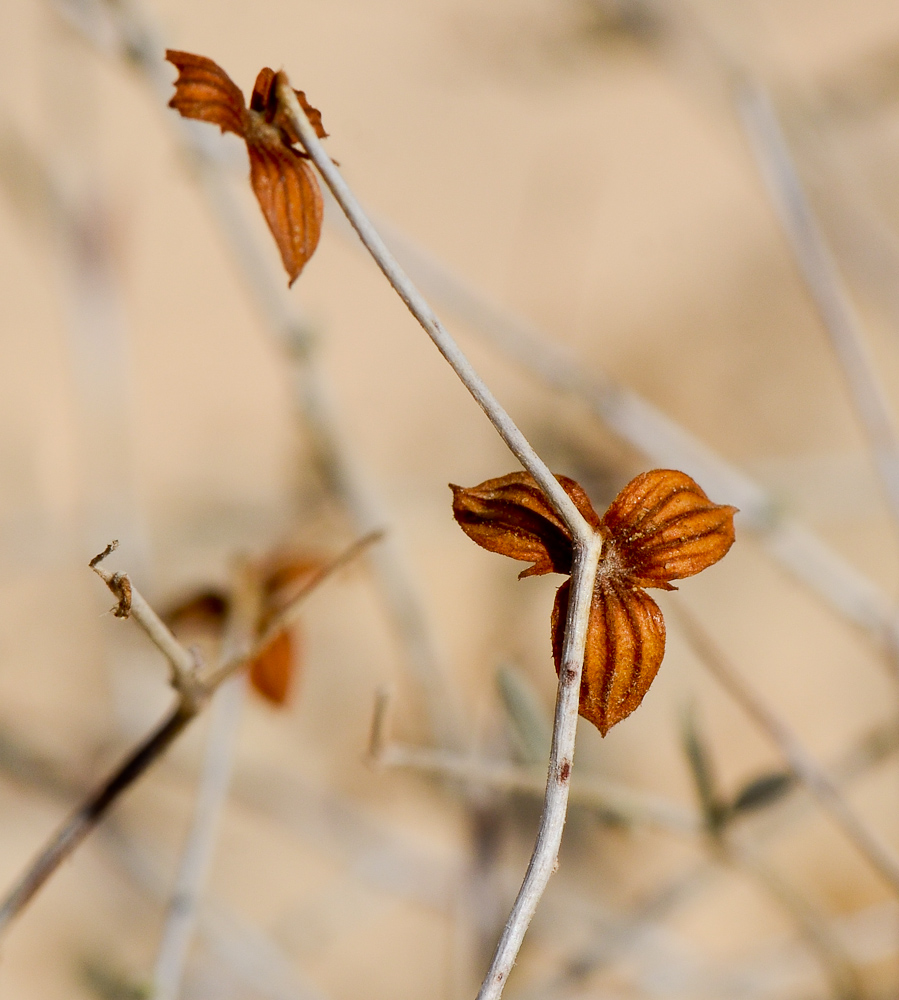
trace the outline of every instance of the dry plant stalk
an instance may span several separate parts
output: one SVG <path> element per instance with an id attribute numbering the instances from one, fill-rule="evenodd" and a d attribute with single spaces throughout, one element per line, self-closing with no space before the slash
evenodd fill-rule
<path id="1" fill-rule="evenodd" d="M 858 972 L 838 936 L 832 932 L 826 921 L 808 901 L 742 838 L 736 837 L 728 827 L 728 805 L 719 790 L 710 750 L 700 732 L 694 713 L 690 710 L 684 720 L 683 742 L 686 757 L 693 778 L 705 823 L 705 845 L 716 860 L 750 877 L 793 922 L 818 960 L 829 982 L 834 1000 L 861 1000 L 863 995 Z"/>
<path id="2" fill-rule="evenodd" d="M 214 669 L 204 673 L 194 655 L 179 642 L 125 574 L 108 572 L 101 562 L 116 549 L 117 542 L 112 543 L 89 563 L 118 599 L 112 613 L 121 618 L 133 617 L 170 663 L 171 683 L 178 696 L 175 706 L 163 720 L 104 782 L 93 791 L 53 836 L 0 903 L 0 935 L 8 927 L 60 865 L 96 826 L 110 807 L 165 751 L 202 710 L 221 683 L 265 653 L 280 633 L 294 625 L 301 602 L 331 574 L 355 558 L 381 536 L 374 532 L 356 541 L 330 563 L 315 573 L 255 642 L 233 653 Z"/>

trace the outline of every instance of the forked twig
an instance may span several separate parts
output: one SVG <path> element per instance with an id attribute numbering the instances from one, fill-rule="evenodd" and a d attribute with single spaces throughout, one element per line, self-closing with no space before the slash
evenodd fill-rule
<path id="1" fill-rule="evenodd" d="M 805 748 L 788 725 L 751 687 L 731 665 L 700 623 L 681 607 L 676 613 L 702 663 L 778 748 L 795 774 L 869 862 L 895 891 L 899 893 L 899 859 L 860 818 L 851 807 L 834 781 L 824 768 Z"/>
<path id="2" fill-rule="evenodd" d="M 0 935 L 5 930 L 67 857 L 77 848 L 121 794 L 135 782 L 168 748 L 193 719 L 199 714 L 222 681 L 253 660 L 271 641 L 267 634 L 251 648 L 232 658 L 207 677 L 201 677 L 194 655 L 180 643 L 124 574 L 107 572 L 99 563 L 115 549 L 117 542 L 112 544 L 90 563 L 119 601 L 114 611 L 120 617 L 132 616 L 169 660 L 173 670 L 172 683 L 178 695 L 177 703 L 164 719 L 105 781 L 87 796 L 85 801 L 55 833 L 0 903 Z M 283 629 L 293 622 L 298 603 L 332 573 L 375 541 L 380 534 L 374 533 L 357 541 L 311 579 L 278 619 Z"/>
<path id="3" fill-rule="evenodd" d="M 316 136 L 283 71 L 277 75 L 278 98 L 294 124 L 302 144 L 380 269 L 484 412 L 511 451 L 531 473 L 572 535 L 574 548 L 571 597 L 568 610 L 543 811 L 531 861 L 479 994 L 479 1000 L 494 1000 L 500 996 L 530 921 L 556 864 L 566 815 L 578 717 L 580 684 L 590 606 L 603 540 L 586 522 L 564 490 L 480 377 L 381 239 Z"/>

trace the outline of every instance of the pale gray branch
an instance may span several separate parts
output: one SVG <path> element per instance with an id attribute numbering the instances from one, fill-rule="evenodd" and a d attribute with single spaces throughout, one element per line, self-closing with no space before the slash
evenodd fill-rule
<path id="1" fill-rule="evenodd" d="M 104 781 L 86 796 L 85 800 L 50 838 L 42 850 L 17 880 L 0 903 L 0 934 L 13 921 L 63 862 L 96 826 L 112 805 L 169 747 L 205 706 L 219 684 L 239 669 L 249 664 L 255 655 L 255 647 L 245 651 L 241 658 L 232 657 L 225 667 L 202 679 L 195 670 L 188 676 L 174 676 L 172 682 L 179 695 L 177 702 L 167 715 Z M 91 566 L 104 580 L 119 602 L 114 610 L 119 617 L 130 617 L 136 594 L 142 617 L 134 616 L 173 664 L 172 656 L 189 655 L 140 596 L 125 574 L 108 572 L 97 565 L 116 547 L 114 542 L 90 562 Z M 357 554 L 371 539 L 362 539 L 331 564 L 342 565 L 350 553 Z M 324 581 L 328 574 L 328 567 L 316 576 L 314 584 L 306 584 L 300 596 L 307 596 L 312 586 Z"/>
<path id="2" fill-rule="evenodd" d="M 203 891 L 214 853 L 221 817 L 227 798 L 247 684 L 243 674 L 229 678 L 223 683 L 212 703 L 206 747 L 191 826 L 181 858 L 155 965 L 153 1000 L 176 1000 L 180 994 L 185 965 L 197 923 Z M 262 596 L 257 575 L 248 565 L 243 565 L 235 572 L 226 631 L 220 656 L 225 659 L 244 654 L 251 644 L 260 618 Z"/>
<path id="3" fill-rule="evenodd" d="M 767 893 L 793 920 L 802 936 L 817 956 L 830 980 L 834 995 L 839 1000 L 861 1000 L 863 994 L 858 972 L 844 944 L 829 922 L 787 881 L 756 852 L 747 844 L 725 837 L 722 842 L 723 857 L 732 865 L 752 876 Z"/>
<path id="4" fill-rule="evenodd" d="M 533 476 L 577 542 L 590 543 L 594 533 L 567 494 L 481 378 L 418 290 L 400 266 L 366 215 L 337 168 L 322 146 L 300 105 L 286 75 L 282 71 L 278 76 L 278 96 L 291 118 L 304 148 L 315 164 L 338 203 L 374 260 L 392 286 L 479 405 L 512 452 Z"/>
<path id="5" fill-rule="evenodd" d="M 172 670 L 172 685 L 180 694 L 189 696 L 196 693 L 197 663 L 194 654 L 182 645 L 131 582 L 126 574 L 109 572 L 101 562 L 117 548 L 119 542 L 113 541 L 107 548 L 90 562 L 90 567 L 107 585 L 120 602 L 114 610 L 117 617 L 133 617 L 169 662 Z"/>
<path id="6" fill-rule="evenodd" d="M 745 80 L 737 92 L 737 106 L 758 165 L 800 271 L 816 306 L 846 380 L 854 405 L 866 434 L 894 521 L 899 526 L 899 442 L 891 409 L 854 309 L 806 194 L 770 99 L 765 91 L 752 81 Z"/>
<path id="7" fill-rule="evenodd" d="M 222 812 L 225 804 L 232 769 L 238 729 L 244 703 L 247 683 L 243 674 L 227 679 L 212 701 L 206 749 L 191 828 L 183 851 L 155 965 L 153 1000 L 178 1000 L 187 957 L 197 921 L 204 886 L 212 860 Z"/>
<path id="8" fill-rule="evenodd" d="M 296 401 L 311 437 L 315 460 L 329 488 L 344 507 L 357 535 L 390 523 L 373 486 L 363 474 L 340 433 L 327 384 L 314 359 L 314 344 L 307 328 L 286 305 L 286 299 L 252 229 L 227 182 L 219 139 L 201 124 L 168 113 L 167 118 L 178 135 L 181 147 L 203 190 L 257 306 L 274 335 L 296 362 Z M 412 573 L 396 538 L 391 536 L 370 555 L 377 582 L 377 595 L 384 603 L 391 626 L 398 637 L 407 666 L 422 690 L 432 735 L 442 745 L 460 748 L 464 741 L 460 703 Z M 69 24 L 105 55 L 117 55 L 138 69 L 164 105 L 172 93 L 172 67 L 162 59 L 165 48 L 161 34 L 141 4 L 128 0 L 113 5 L 89 0 L 52 0 L 54 7 Z"/>
<path id="9" fill-rule="evenodd" d="M 899 860 L 894 853 L 857 815 L 825 768 L 808 752 L 787 723 L 753 689 L 730 663 L 698 621 L 683 609 L 679 609 L 677 615 L 702 663 L 778 748 L 795 774 L 804 784 L 862 854 L 895 891 L 899 893 Z"/>

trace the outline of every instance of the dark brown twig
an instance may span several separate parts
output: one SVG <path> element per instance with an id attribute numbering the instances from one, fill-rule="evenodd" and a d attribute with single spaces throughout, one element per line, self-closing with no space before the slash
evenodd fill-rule
<path id="1" fill-rule="evenodd" d="M 70 856 L 101 819 L 123 791 L 141 776 L 153 762 L 159 758 L 199 712 L 199 707 L 179 702 L 164 720 L 128 757 L 110 777 L 88 795 L 86 800 L 51 838 L 45 848 L 34 860 L 8 893 L 0 908 L 0 935 L 8 926 L 25 907 L 66 858 Z"/>

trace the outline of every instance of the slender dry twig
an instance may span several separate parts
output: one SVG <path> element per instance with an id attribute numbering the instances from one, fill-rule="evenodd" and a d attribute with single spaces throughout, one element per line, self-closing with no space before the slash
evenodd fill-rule
<path id="1" fill-rule="evenodd" d="M 756 532 L 769 555 L 842 616 L 871 632 L 878 639 L 899 648 L 899 629 L 894 608 L 887 595 L 808 528 L 788 513 L 763 487 L 638 394 L 601 373 L 588 368 L 537 327 L 494 302 L 468 284 L 394 228 L 380 222 L 379 227 L 386 230 L 388 241 L 414 278 L 428 294 L 499 351 L 549 387 L 582 400 L 607 427 L 658 466 L 683 470 L 699 481 L 710 494 L 725 496 L 740 509 L 739 524 Z"/>
<path id="2" fill-rule="evenodd" d="M 262 634 L 247 649 L 234 651 L 210 674 L 205 683 L 213 688 L 247 663 L 259 658 L 277 637 L 297 623 L 303 601 L 329 577 L 355 559 L 384 537 L 383 532 L 376 529 L 354 542 L 335 558 L 309 575 L 290 601 L 268 624 Z"/>
<path id="3" fill-rule="evenodd" d="M 188 952 L 197 922 L 203 889 L 212 860 L 222 813 L 226 802 L 246 693 L 246 678 L 238 674 L 224 682 L 212 704 L 206 748 L 194 809 L 194 817 L 182 855 L 154 969 L 154 1000 L 178 1000 Z M 261 593 L 257 576 L 248 565 L 241 565 L 236 571 L 222 653 L 222 659 L 241 654 L 252 642 L 260 615 Z"/>
<path id="4" fill-rule="evenodd" d="M 493 1000 L 501 995 L 528 926 L 555 866 L 566 814 L 578 716 L 580 685 L 590 607 L 603 539 L 584 520 L 564 490 L 487 387 L 427 303 L 393 257 L 318 140 L 283 71 L 277 75 L 278 97 L 294 123 L 302 144 L 380 269 L 484 412 L 512 452 L 535 479 L 570 532 L 575 546 L 571 595 L 566 623 L 548 774 L 543 811 L 531 861 L 479 995 L 479 1000 Z"/>
<path id="5" fill-rule="evenodd" d="M 91 561 L 91 568 L 101 576 L 118 601 L 114 611 L 120 617 L 128 617 L 132 613 L 147 634 L 169 660 L 173 670 L 172 684 L 178 695 L 177 703 L 165 718 L 103 783 L 87 796 L 86 800 L 52 836 L 43 850 L 20 877 L 0 904 L 0 935 L 7 928 L 59 866 L 77 847 L 97 824 L 110 807 L 164 752 L 203 708 L 212 694 L 225 679 L 250 662 L 266 647 L 267 643 L 257 643 L 239 658 L 233 657 L 220 668 L 205 678 L 200 676 L 193 655 L 180 644 L 124 574 L 108 572 L 98 564 L 116 547 L 112 542 L 106 549 Z M 296 613 L 297 603 L 337 568 L 362 551 L 379 536 L 375 534 L 358 541 L 309 581 L 281 616 L 288 625 Z"/>
<path id="6" fill-rule="evenodd" d="M 277 944 L 258 929 L 246 923 L 222 902 L 205 893 L 199 905 L 197 925 L 205 946 L 229 971 L 234 980 L 243 983 L 253 995 L 272 1000 L 323 1000 L 323 995 L 302 978 L 295 965 Z M 100 830 L 115 862 L 126 876 L 154 901 L 165 904 L 168 894 L 168 865 L 143 843 L 130 836 L 113 818 Z"/>
<path id="7" fill-rule="evenodd" d="M 750 79 L 737 89 L 737 106 L 758 165 L 800 271 L 819 313 L 845 377 L 856 410 L 864 428 L 894 521 L 899 525 L 899 439 L 888 401 L 862 333 L 859 321 L 810 205 L 769 96 Z"/>
<path id="8" fill-rule="evenodd" d="M 793 920 L 803 938 L 814 951 L 830 980 L 834 995 L 841 1000 L 860 1000 L 863 994 L 858 972 L 849 954 L 827 920 L 787 881 L 763 858 L 747 844 L 737 842 L 732 838 L 725 836 L 722 841 L 722 858 L 731 866 L 750 875 Z"/>
<path id="9" fill-rule="evenodd" d="M 51 838 L 48 844 L 12 887 L 0 905 L 0 934 L 2 934 L 65 859 L 69 857 L 96 825 L 112 804 L 153 762 L 157 760 L 195 717 L 199 709 L 180 702 L 103 784 L 98 787 Z"/>
<path id="10" fill-rule="evenodd" d="M 501 761 L 495 762 L 468 758 L 453 752 L 391 743 L 384 747 L 376 761 L 381 766 L 452 778 L 476 786 L 482 786 L 499 791 L 524 793 L 530 796 L 542 795 L 546 789 L 542 772 Z M 658 796 L 602 779 L 574 776 L 569 798 L 570 804 L 595 811 L 616 823 L 628 826 L 643 825 L 682 835 L 695 835 L 702 825 L 694 811 Z"/>
<path id="11" fill-rule="evenodd" d="M 530 1000 L 564 994 L 569 987 L 581 982 L 616 957 L 629 951 L 644 934 L 649 924 L 659 924 L 677 908 L 694 899 L 699 892 L 714 885 L 722 869 L 709 858 L 691 864 L 652 892 L 626 916 L 622 916 L 619 927 L 599 941 L 592 941 L 587 948 L 580 948 L 567 959 L 561 972 L 528 990 L 526 994 Z M 831 763 L 829 770 L 840 782 L 851 782 L 865 774 L 899 749 L 899 720 L 891 719 L 867 733 Z M 815 801 L 810 796 L 797 794 L 805 786 L 795 781 L 782 798 L 768 801 L 765 812 L 772 814 L 768 822 L 755 832 L 756 843 L 768 839 L 805 814 Z"/>
<path id="12" fill-rule="evenodd" d="M 285 74 L 281 72 L 277 76 L 278 96 L 296 128 L 303 146 L 318 169 L 344 213 L 386 278 L 489 419 L 508 447 L 535 479 L 574 538 L 576 544 L 586 545 L 593 541 L 593 532 L 565 491 L 481 378 L 423 297 L 392 255 L 316 136 Z"/>
<path id="13" fill-rule="evenodd" d="M 194 654 L 180 643 L 144 598 L 132 585 L 127 575 L 108 571 L 101 563 L 119 546 L 116 539 L 89 562 L 90 567 L 103 580 L 120 602 L 113 610 L 116 617 L 126 618 L 132 615 L 151 640 L 168 660 L 172 670 L 171 683 L 175 690 L 184 697 L 198 694 L 197 683 L 197 660 Z"/>
<path id="14" fill-rule="evenodd" d="M 859 818 L 827 771 L 805 748 L 789 726 L 752 688 L 729 662 L 701 624 L 688 612 L 681 608 L 676 612 L 690 642 L 704 665 L 777 747 L 798 779 L 803 783 L 861 853 L 895 891 L 899 892 L 899 861 L 890 848 Z"/>
<path id="15" fill-rule="evenodd" d="M 213 700 L 210 712 L 209 731 L 191 828 L 181 859 L 153 974 L 154 1000 L 175 1000 L 179 992 L 188 951 L 196 923 L 204 884 L 211 864 L 222 811 L 225 803 L 231 772 L 238 728 L 245 699 L 246 681 L 243 676 L 235 676 L 225 682 Z"/>

